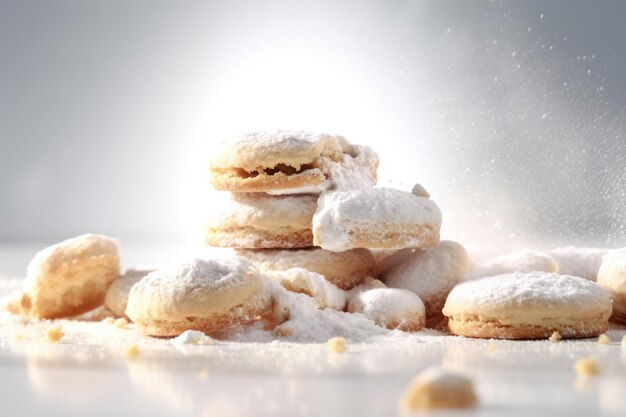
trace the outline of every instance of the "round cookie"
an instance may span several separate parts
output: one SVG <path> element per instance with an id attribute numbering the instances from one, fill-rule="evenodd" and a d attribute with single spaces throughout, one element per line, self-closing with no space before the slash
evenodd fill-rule
<path id="1" fill-rule="evenodd" d="M 626 323 L 626 248 L 609 251 L 604 257 L 597 276 L 597 282 L 608 294 L 613 301 L 613 310 L 612 319 Z"/>
<path id="2" fill-rule="evenodd" d="M 478 400 L 472 382 L 469 378 L 463 375 L 440 368 L 429 368 L 421 373 L 412 381 L 410 386 L 402 398 L 401 407 L 403 412 L 408 413 L 419 411 L 427 411 L 431 409 L 456 409 L 471 408 L 477 406 Z"/>
<path id="3" fill-rule="evenodd" d="M 353 313 L 360 313 L 372 320 L 377 324 L 388 329 L 396 329 L 409 332 L 419 331 L 425 325 L 425 312 L 424 305 L 419 297 L 410 291 L 401 289 L 391 288 L 376 288 L 363 291 L 361 291 L 352 298 L 348 305 L 348 312 Z"/>
<path id="4" fill-rule="evenodd" d="M 313 215 L 317 207 L 317 196 L 304 194 L 298 195 L 273 196 L 263 193 L 231 193 L 228 201 L 220 206 L 220 210 L 209 219 L 205 236 L 206 242 L 211 246 L 239 248 L 300 248 L 311 247 L 313 239 L 311 228 Z"/>
<path id="5" fill-rule="evenodd" d="M 602 248 L 568 247 L 563 247 L 550 250 L 548 254 L 555 259 L 559 267 L 559 273 L 569 275 L 578 276 L 592 281 L 596 281 L 598 273 L 604 257 L 609 250 Z"/>
<path id="6" fill-rule="evenodd" d="M 336 310 L 343 311 L 346 304 L 346 292 L 334 285 L 321 275 L 302 268 L 292 268 L 276 274 L 281 285 L 286 289 L 290 291 L 305 294 L 313 298 L 320 308 L 330 308 Z"/>
<path id="7" fill-rule="evenodd" d="M 580 338 L 596 336 L 608 330 L 608 320 L 612 310 L 611 301 L 600 286 L 583 278 L 542 272 L 517 272 L 460 283 L 451 291 L 442 312 L 448 317 L 448 327 L 452 334 L 480 338 L 529 339 L 546 339 L 556 331 L 564 338 Z"/>
<path id="8" fill-rule="evenodd" d="M 350 144 L 341 136 L 302 131 L 276 130 L 272 131 L 250 132 L 225 143 L 211 163 L 211 176 L 214 189 L 241 192 L 268 192 L 280 194 L 311 193 L 319 193 L 329 187 L 328 180 L 335 174 L 341 177 L 346 173 L 344 169 L 348 169 L 348 173 L 357 174 L 364 177 L 370 186 L 376 183 L 377 155 L 369 148 Z M 351 168 L 358 168 L 355 172 Z"/>
<path id="9" fill-rule="evenodd" d="M 311 249 L 277 250 L 238 250 L 237 254 L 253 262 L 262 272 L 283 271 L 293 268 L 302 268 L 319 274 L 323 276 L 334 285 L 344 290 L 350 289 L 360 284 L 373 270 L 376 264 L 370 252 L 364 249 L 356 249 L 343 252 L 333 252 L 318 248 Z"/>
<path id="10" fill-rule="evenodd" d="M 24 289 L 21 293 L 11 299 L 6 308 L 13 313 L 36 318 L 54 318 L 74 316 L 91 310 L 101 305 L 110 284 L 119 275 L 120 265 L 119 253 L 117 243 L 111 238 L 101 235 L 85 234 L 53 245 L 37 253 L 28 266 Z"/>
<path id="11" fill-rule="evenodd" d="M 271 312 L 272 304 L 271 297 L 265 289 L 263 278 L 246 260 L 234 258 L 223 260 L 202 260 L 196 259 L 172 267 L 157 270 L 147 275 L 132 287 L 129 297 L 126 314 L 139 328 L 149 335 L 158 336 L 176 336 L 187 330 L 197 330 L 209 334 L 221 331 L 231 326 L 251 321 L 261 315 Z"/>
<path id="12" fill-rule="evenodd" d="M 440 314 L 449 293 L 456 284 L 462 280 L 464 275 L 471 268 L 471 261 L 464 247 L 458 243 L 450 241 L 441 241 L 438 245 L 423 250 L 417 249 L 405 249 L 391 256 L 391 258 L 397 257 L 403 260 L 383 275 L 383 281 L 391 288 L 402 288 L 412 291 L 420 297 L 426 307 L 426 314 L 428 318 Z M 393 259 L 387 259 L 388 263 L 393 264 Z"/>
<path id="13" fill-rule="evenodd" d="M 433 246 L 439 241 L 439 233 L 442 220 L 441 211 L 433 201 L 424 196 L 387 188 L 372 188 L 330 191 L 321 195 L 318 201 L 318 207 L 313 218 L 313 228 L 314 244 L 328 250 L 343 251 L 354 248 L 383 249 L 421 248 Z"/>
<path id="14" fill-rule="evenodd" d="M 131 288 L 145 276 L 154 271 L 154 269 L 129 269 L 126 273 L 115 280 L 108 289 L 104 301 L 104 306 L 110 310 L 116 317 L 127 317 L 125 313 Z"/>
<path id="15" fill-rule="evenodd" d="M 493 276 L 511 272 L 525 272 L 538 271 L 554 273 L 559 273 L 559 266 L 553 257 L 547 253 L 534 250 L 527 250 L 527 249 L 499 256 L 489 261 L 482 265 L 477 265 L 467 274 L 466 279 L 474 279 L 489 276 Z"/>

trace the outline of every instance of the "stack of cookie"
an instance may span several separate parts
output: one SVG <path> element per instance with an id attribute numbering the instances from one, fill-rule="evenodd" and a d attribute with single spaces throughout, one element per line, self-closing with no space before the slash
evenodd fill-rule
<path id="1" fill-rule="evenodd" d="M 230 199 L 210 220 L 205 234 L 208 245 L 235 248 L 239 255 L 253 262 L 262 271 L 271 273 L 299 267 L 321 275 L 341 290 L 362 289 L 348 293 L 360 299 L 347 299 L 349 311 L 365 312 L 368 308 L 363 292 L 387 287 L 379 280 L 375 286 L 364 284 L 367 277 L 377 276 L 383 280 L 388 274 L 395 285 L 425 297 L 427 315 L 439 315 L 447 294 L 469 267 L 469 259 L 461 246 L 449 242 L 438 246 L 442 214 L 423 187 L 416 185 L 411 193 L 387 188 L 376 188 L 378 156 L 370 147 L 351 144 L 341 136 L 310 132 L 277 130 L 268 132 L 251 132 L 225 143 L 211 164 L 212 184 L 215 189 L 230 192 Z M 402 279 L 407 266 L 398 273 L 397 267 L 415 257 L 420 267 L 409 268 L 410 279 Z M 381 259 L 398 250 L 405 251 L 378 265 L 372 251 Z M 436 267 L 433 262 L 449 263 L 447 269 Z M 388 295 L 379 295 L 373 299 L 388 299 Z M 425 254 L 426 248 L 434 248 Z"/>

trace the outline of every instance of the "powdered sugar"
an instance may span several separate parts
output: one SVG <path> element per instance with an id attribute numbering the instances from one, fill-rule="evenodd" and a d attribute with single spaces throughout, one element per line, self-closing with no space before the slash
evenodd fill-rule
<path id="1" fill-rule="evenodd" d="M 206 345 L 215 343 L 215 340 L 210 337 L 206 335 L 202 332 L 193 330 L 188 330 L 177 336 L 169 341 L 175 346 L 190 345 Z"/>

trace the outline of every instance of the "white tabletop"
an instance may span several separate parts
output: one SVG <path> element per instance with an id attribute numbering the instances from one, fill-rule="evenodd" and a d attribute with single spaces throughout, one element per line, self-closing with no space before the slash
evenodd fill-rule
<path id="1" fill-rule="evenodd" d="M 213 416 L 268 415 L 350 415 L 369 416 L 396 415 L 400 398 L 412 377 L 427 367 L 440 366 L 467 374 L 473 381 L 480 399 L 480 407 L 457 415 L 563 415 L 584 416 L 625 414 L 626 406 L 626 348 L 620 344 L 626 328 L 614 325 L 608 333 L 611 345 L 601 345 L 594 339 L 559 342 L 475 340 L 451 336 L 428 330 L 407 338 L 350 344 L 345 354 L 330 354 L 325 344 L 215 342 L 211 345 L 174 347 L 168 340 L 144 337 L 131 325 L 122 330 L 101 322 L 59 321 L 67 335 L 57 344 L 45 342 L 43 336 L 50 322 L 24 323 L 8 314 L 0 315 L 0 405 L 3 416 L 76 415 L 148 415 L 152 416 L 191 415 Z M 0 272 L 6 276 L 18 274 L 17 265 L 24 265 L 33 252 L 25 248 L 0 249 Z M 577 358 L 596 356 L 602 371 L 597 377 L 579 378 L 572 367 Z M 124 349 L 133 342 L 139 346 L 140 356 L 126 359 Z M 4 293 L 16 284 L 6 279 L 1 287 Z"/>

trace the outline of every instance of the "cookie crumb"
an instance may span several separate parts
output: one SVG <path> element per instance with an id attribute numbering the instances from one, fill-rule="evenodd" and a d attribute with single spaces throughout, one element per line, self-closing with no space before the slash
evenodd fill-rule
<path id="1" fill-rule="evenodd" d="M 137 357 L 140 353 L 140 351 L 137 345 L 135 344 L 131 344 L 127 346 L 125 350 L 125 356 L 128 358 L 132 358 Z"/>
<path id="2" fill-rule="evenodd" d="M 626 336 L 625 334 L 622 338 L 622 345 L 625 346 L 626 346 Z"/>
<path id="3" fill-rule="evenodd" d="M 406 412 L 417 410 L 432 409 L 451 409 L 470 408 L 476 406 L 478 402 L 474 389 L 472 381 L 464 375 L 439 368 L 430 368 L 418 375 L 411 383 L 401 400 L 401 409 Z"/>
<path id="4" fill-rule="evenodd" d="M 22 340 L 24 337 L 25 336 L 21 333 L 17 333 L 13 335 L 13 340 Z"/>
<path id="5" fill-rule="evenodd" d="M 335 337 L 328 340 L 328 347 L 330 351 L 330 352 L 337 353 L 341 353 L 345 352 L 347 345 L 346 339 L 342 337 Z"/>
<path id="6" fill-rule="evenodd" d="M 606 345 L 610 344 L 611 341 L 609 337 L 605 334 L 601 334 L 598 338 L 598 344 Z"/>
<path id="7" fill-rule="evenodd" d="M 116 321 L 115 320 L 113 317 L 108 317 L 102 320 L 103 323 L 111 325 L 112 324 Z"/>
<path id="8" fill-rule="evenodd" d="M 62 329 L 61 325 L 56 325 L 52 327 L 51 327 L 46 330 L 46 341 L 52 343 L 56 343 L 62 339 L 65 335 L 62 331 Z"/>
<path id="9" fill-rule="evenodd" d="M 599 373 L 599 369 L 597 359 L 593 357 L 584 357 L 586 358 L 581 358 L 576 361 L 574 367 L 577 374 L 585 376 L 595 375 Z"/>
<path id="10" fill-rule="evenodd" d="M 209 371 L 207 368 L 203 368 L 199 370 L 198 374 L 198 378 L 201 380 L 207 380 L 209 376 Z"/>
<path id="11" fill-rule="evenodd" d="M 554 331 L 552 335 L 550 336 L 548 340 L 553 343 L 557 343 L 561 341 L 563 339 L 558 331 Z"/>
<path id="12" fill-rule="evenodd" d="M 490 352 L 494 352 L 496 348 L 496 346 L 495 342 L 492 341 L 487 344 L 487 351 Z"/>
<path id="13" fill-rule="evenodd" d="M 119 318 L 113 322 L 113 325 L 117 328 L 121 329 L 125 328 L 128 323 L 128 321 L 124 318 Z"/>

